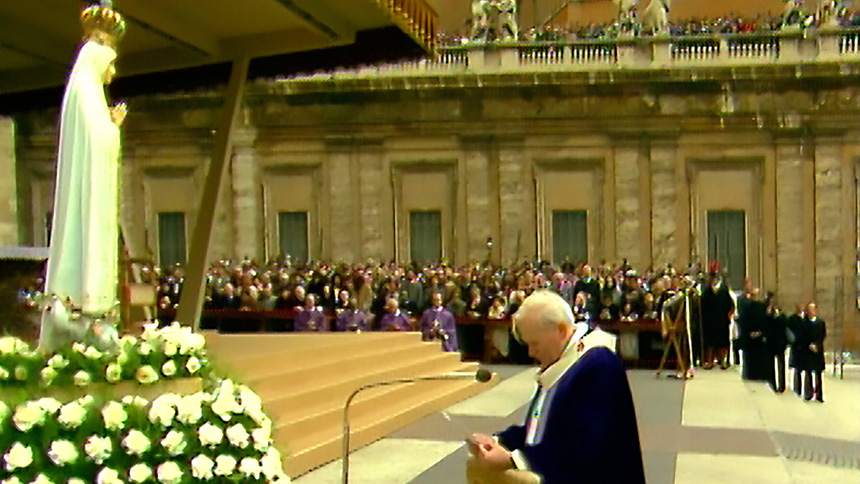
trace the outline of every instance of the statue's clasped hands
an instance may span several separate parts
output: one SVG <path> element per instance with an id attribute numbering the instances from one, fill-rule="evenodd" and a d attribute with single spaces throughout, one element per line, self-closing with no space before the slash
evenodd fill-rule
<path id="1" fill-rule="evenodd" d="M 110 113 L 111 119 L 115 125 L 120 126 L 122 125 L 126 117 L 128 112 L 128 108 L 126 103 L 122 102 L 115 105 L 110 108 Z"/>

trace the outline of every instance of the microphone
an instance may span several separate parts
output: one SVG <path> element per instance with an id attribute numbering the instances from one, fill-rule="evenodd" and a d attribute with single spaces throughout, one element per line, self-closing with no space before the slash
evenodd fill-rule
<path id="1" fill-rule="evenodd" d="M 342 453 L 342 484 L 348 484 L 349 474 L 349 453 L 350 436 L 349 407 L 354 398 L 362 391 L 372 388 L 402 384 L 407 384 L 425 381 L 470 380 L 474 380 L 484 384 L 493 378 L 494 374 L 488 370 L 480 367 L 476 372 L 452 372 L 444 374 L 412 377 L 373 382 L 359 387 L 350 394 L 345 403 L 343 420 Z"/>

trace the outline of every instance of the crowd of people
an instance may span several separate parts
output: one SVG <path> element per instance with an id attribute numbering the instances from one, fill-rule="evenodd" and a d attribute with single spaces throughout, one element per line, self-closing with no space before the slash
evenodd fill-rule
<path id="1" fill-rule="evenodd" d="M 427 309 L 442 305 L 454 315 L 475 318 L 503 319 L 514 312 L 525 297 L 536 289 L 547 288 L 556 291 L 569 303 L 579 320 L 630 321 L 659 318 L 660 301 L 667 289 L 693 284 L 703 275 L 695 266 L 681 273 L 670 266 L 660 270 L 650 269 L 640 274 L 625 261 L 615 265 L 604 263 L 595 268 L 585 264 L 568 264 L 554 265 L 547 262 L 527 262 L 509 267 L 501 267 L 490 264 L 475 264 L 459 267 L 443 264 L 329 264 L 317 262 L 299 267 L 284 260 L 261 264 L 248 259 L 237 263 L 226 260 L 214 263 L 208 275 L 206 308 L 255 311 L 293 309 L 307 306 L 309 296 L 314 305 L 326 310 L 361 309 L 372 323 L 380 320 L 395 307 L 407 316 L 418 317 Z M 182 268 L 176 267 L 167 271 L 147 270 L 147 277 L 159 285 L 159 305 L 164 310 L 178 304 L 183 279 Z M 434 294 L 441 299 L 433 302 Z"/>
<path id="2" fill-rule="evenodd" d="M 593 325 L 633 323 L 642 320 L 660 321 L 666 339 L 681 306 L 677 303 L 684 298 L 687 307 L 681 330 L 687 343 L 682 351 L 688 367 L 724 368 L 743 360 L 743 378 L 767 381 L 777 392 L 786 390 L 786 348 L 790 348 L 788 367 L 794 369 L 793 389 L 808 399 L 824 400 L 820 377 L 824 369 L 823 342 L 827 331 L 814 302 L 804 305 L 791 314 L 781 311 L 772 292 L 763 297 L 748 281 L 741 290 L 731 290 L 718 266 L 703 267 L 696 263 L 679 271 L 671 266 L 639 272 L 625 260 L 615 265 L 604 262 L 597 265 L 529 261 L 505 267 L 481 262 L 458 267 L 446 263 L 424 264 L 371 263 L 350 265 L 319 262 L 299 265 L 283 258 L 262 264 L 249 259 L 241 261 L 221 260 L 213 264 L 208 272 L 205 308 L 215 310 L 252 311 L 290 311 L 293 315 L 291 331 L 422 331 L 426 340 L 439 340 L 447 351 L 458 351 L 456 324 L 464 318 L 505 320 L 515 313 L 527 296 L 539 289 L 551 289 L 570 305 L 576 321 Z M 143 267 L 143 281 L 157 286 L 159 319 L 170 321 L 178 304 L 184 279 L 182 266 L 169 268 Z M 33 306 L 40 290 L 37 284 L 20 291 L 21 303 Z"/>
<path id="3" fill-rule="evenodd" d="M 827 20 L 820 15 L 798 13 L 792 14 L 764 14 L 748 17 L 732 14 L 725 17 L 713 18 L 693 18 L 682 20 L 669 20 L 666 29 L 670 36 L 683 36 L 717 34 L 737 34 L 771 32 L 778 31 L 788 24 L 806 28 L 819 26 Z M 636 23 L 624 22 L 619 20 L 609 22 L 580 24 L 574 23 L 565 26 L 547 25 L 522 30 L 519 40 L 529 42 L 567 42 L 587 40 L 603 40 L 613 38 L 623 33 L 629 33 L 635 35 L 645 35 L 651 33 Z M 860 28 L 860 11 L 843 9 L 834 14 L 834 23 L 843 28 Z M 467 33 L 440 32 L 437 37 L 437 44 L 443 46 L 453 46 L 467 43 L 472 40 Z M 463 30 L 467 32 L 471 29 L 466 25 Z"/>

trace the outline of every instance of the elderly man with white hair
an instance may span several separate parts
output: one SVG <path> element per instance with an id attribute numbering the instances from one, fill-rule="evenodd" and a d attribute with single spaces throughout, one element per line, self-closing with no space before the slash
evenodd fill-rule
<path id="1" fill-rule="evenodd" d="M 540 365 L 537 377 L 538 385 L 524 424 L 512 426 L 493 437 L 474 433 L 468 440 L 471 456 L 468 467 L 469 482 L 473 484 L 537 483 L 552 484 L 644 484 L 645 480 L 638 431 L 631 392 L 622 361 L 614 352 L 615 337 L 598 329 L 590 332 L 586 324 L 575 324 L 569 304 L 552 291 L 540 290 L 528 297 L 513 318 L 513 331 L 528 347 L 529 353 Z"/>

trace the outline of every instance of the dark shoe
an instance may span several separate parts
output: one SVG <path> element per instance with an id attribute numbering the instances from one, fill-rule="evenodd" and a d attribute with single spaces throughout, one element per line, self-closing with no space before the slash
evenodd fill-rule
<path id="1" fill-rule="evenodd" d="M 714 365 L 712 364 L 707 364 L 702 366 L 702 368 L 705 370 L 710 370 L 714 368 Z"/>
<path id="2" fill-rule="evenodd" d="M 721 364 L 720 367 L 721 370 L 727 370 L 732 365 L 728 364 Z"/>

